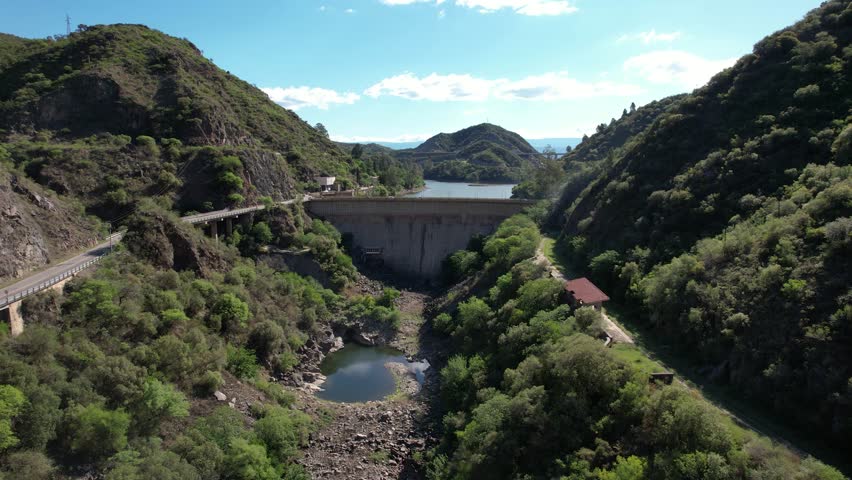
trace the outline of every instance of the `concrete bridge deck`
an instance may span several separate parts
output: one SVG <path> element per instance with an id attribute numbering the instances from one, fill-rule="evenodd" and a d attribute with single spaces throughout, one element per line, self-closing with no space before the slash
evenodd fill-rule
<path id="1" fill-rule="evenodd" d="M 74 257 L 57 264 L 52 265 L 41 271 L 34 273 L 3 289 L 0 299 L 0 310 L 6 309 L 9 305 L 18 302 L 27 296 L 49 288 L 90 267 L 97 263 L 103 255 L 109 253 L 110 246 L 121 241 L 124 233 L 115 233 L 93 248 Z M 265 209 L 265 205 L 255 205 L 247 207 L 220 210 L 184 216 L 180 219 L 191 224 L 198 224 L 212 222 L 237 217 Z M 295 198 L 277 203 L 283 205 L 295 203 Z M 301 201 L 310 201 L 311 197 L 306 194 Z"/>

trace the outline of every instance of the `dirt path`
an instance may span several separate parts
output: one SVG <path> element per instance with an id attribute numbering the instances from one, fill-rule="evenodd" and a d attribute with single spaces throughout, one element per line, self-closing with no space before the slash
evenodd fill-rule
<path id="1" fill-rule="evenodd" d="M 633 344 L 634 340 L 616 323 L 603 311 L 602 316 L 604 324 L 603 328 L 612 338 L 614 343 L 622 343 Z M 545 254 L 543 250 L 543 239 L 536 251 L 535 262 L 545 267 L 551 277 L 564 282 L 568 280 Z"/>
<path id="2" fill-rule="evenodd" d="M 387 363 L 397 382 L 397 392 L 382 400 L 360 403 L 338 403 L 320 399 L 307 389 L 295 389 L 301 409 L 318 419 L 321 427 L 311 435 L 309 444 L 303 451 L 300 461 L 314 479 L 362 479 L 366 480 L 399 479 L 419 480 L 423 478 L 414 457 L 417 452 L 424 453 L 427 447 L 438 440 L 431 435 L 431 427 L 434 423 L 430 410 L 430 399 L 437 383 L 437 373 L 431 368 L 426 371 L 426 379 L 422 388 L 408 369 L 400 364 Z M 396 303 L 404 318 L 396 337 L 388 344 L 405 352 L 410 358 L 429 359 L 431 353 L 423 351 L 421 339 L 423 326 L 422 312 L 430 295 L 420 292 L 404 290 Z"/>

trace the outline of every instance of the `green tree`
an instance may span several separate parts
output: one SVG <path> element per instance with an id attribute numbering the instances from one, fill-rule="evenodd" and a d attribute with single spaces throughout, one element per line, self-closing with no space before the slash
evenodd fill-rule
<path id="1" fill-rule="evenodd" d="M 647 467 L 646 460 L 632 455 L 626 458 L 618 456 L 614 466 L 611 469 L 597 472 L 600 480 L 643 480 L 645 478 L 645 471 Z"/>
<path id="2" fill-rule="evenodd" d="M 314 129 L 320 133 L 322 135 L 327 138 L 329 138 L 329 133 L 326 127 L 321 123 L 316 123 L 314 127 Z"/>
<path id="3" fill-rule="evenodd" d="M 228 370 L 238 377 L 244 379 L 250 379 L 255 378 L 259 367 L 257 363 L 256 356 L 254 351 L 243 347 L 238 347 L 228 346 L 228 353 L 227 366 Z"/>
<path id="4" fill-rule="evenodd" d="M 219 325 L 225 331 L 234 331 L 240 328 L 245 327 L 250 316 L 248 304 L 232 293 L 224 293 L 215 304 L 213 307 L 211 316 L 214 326 Z"/>
<path id="5" fill-rule="evenodd" d="M 96 405 L 77 405 L 67 409 L 67 425 L 66 432 L 70 450 L 90 459 L 97 459 L 105 457 L 123 449 L 127 444 L 127 433 L 130 423 L 130 416 L 122 410 L 108 410 Z"/>
<path id="6" fill-rule="evenodd" d="M 226 478 L 237 480 L 279 480 L 280 476 L 274 467 L 263 445 L 254 445 L 241 438 L 237 438 L 232 441 L 228 452 L 224 460 L 224 469 Z"/>
<path id="7" fill-rule="evenodd" d="M 5 464 L 0 471 L 0 478 L 5 471 L 8 475 L 7 479 L 46 480 L 54 479 L 55 468 L 52 461 L 43 453 L 35 451 L 17 451 L 8 455 L 4 460 Z"/>
<path id="8" fill-rule="evenodd" d="M 12 426 L 12 422 L 23 410 L 27 403 L 26 397 L 20 390 L 10 385 L 0 385 L 0 452 L 18 444 L 19 440 L 14 434 Z"/>
<path id="9" fill-rule="evenodd" d="M 251 233 L 257 243 L 264 245 L 270 244 L 274 240 L 274 236 L 268 224 L 264 222 L 257 222 L 252 226 Z"/>
<path id="10" fill-rule="evenodd" d="M 303 413 L 295 410 L 278 407 L 271 407 L 262 418 L 255 423 L 254 431 L 258 438 L 265 446 L 268 454 L 283 464 L 290 462 L 297 454 L 299 446 L 307 441 L 310 422 L 310 418 Z"/>
<path id="11" fill-rule="evenodd" d="M 189 403 L 183 393 L 170 384 L 162 382 L 150 376 L 145 383 L 141 400 L 135 412 L 137 420 L 144 431 L 151 432 L 157 428 L 162 420 L 171 417 L 187 417 L 189 412 Z"/>

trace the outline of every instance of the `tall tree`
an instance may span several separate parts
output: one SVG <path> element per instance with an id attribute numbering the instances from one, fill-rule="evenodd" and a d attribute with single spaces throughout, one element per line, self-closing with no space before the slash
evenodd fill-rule
<path id="1" fill-rule="evenodd" d="M 327 138 L 329 138 L 329 133 L 326 127 L 321 123 L 317 123 L 314 127 L 320 133 Z"/>

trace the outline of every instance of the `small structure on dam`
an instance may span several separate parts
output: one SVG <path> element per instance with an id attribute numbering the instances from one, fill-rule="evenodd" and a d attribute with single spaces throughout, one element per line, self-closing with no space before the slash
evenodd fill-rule
<path id="1" fill-rule="evenodd" d="M 304 205 L 310 214 L 330 222 L 343 234 L 351 234 L 354 248 L 367 249 L 381 249 L 383 262 L 386 267 L 398 273 L 428 279 L 436 277 L 440 273 L 442 262 L 447 255 L 465 248 L 473 235 L 490 235 L 503 220 L 522 211 L 533 202 L 525 200 L 507 199 L 441 198 L 346 198 L 314 199 Z"/>

